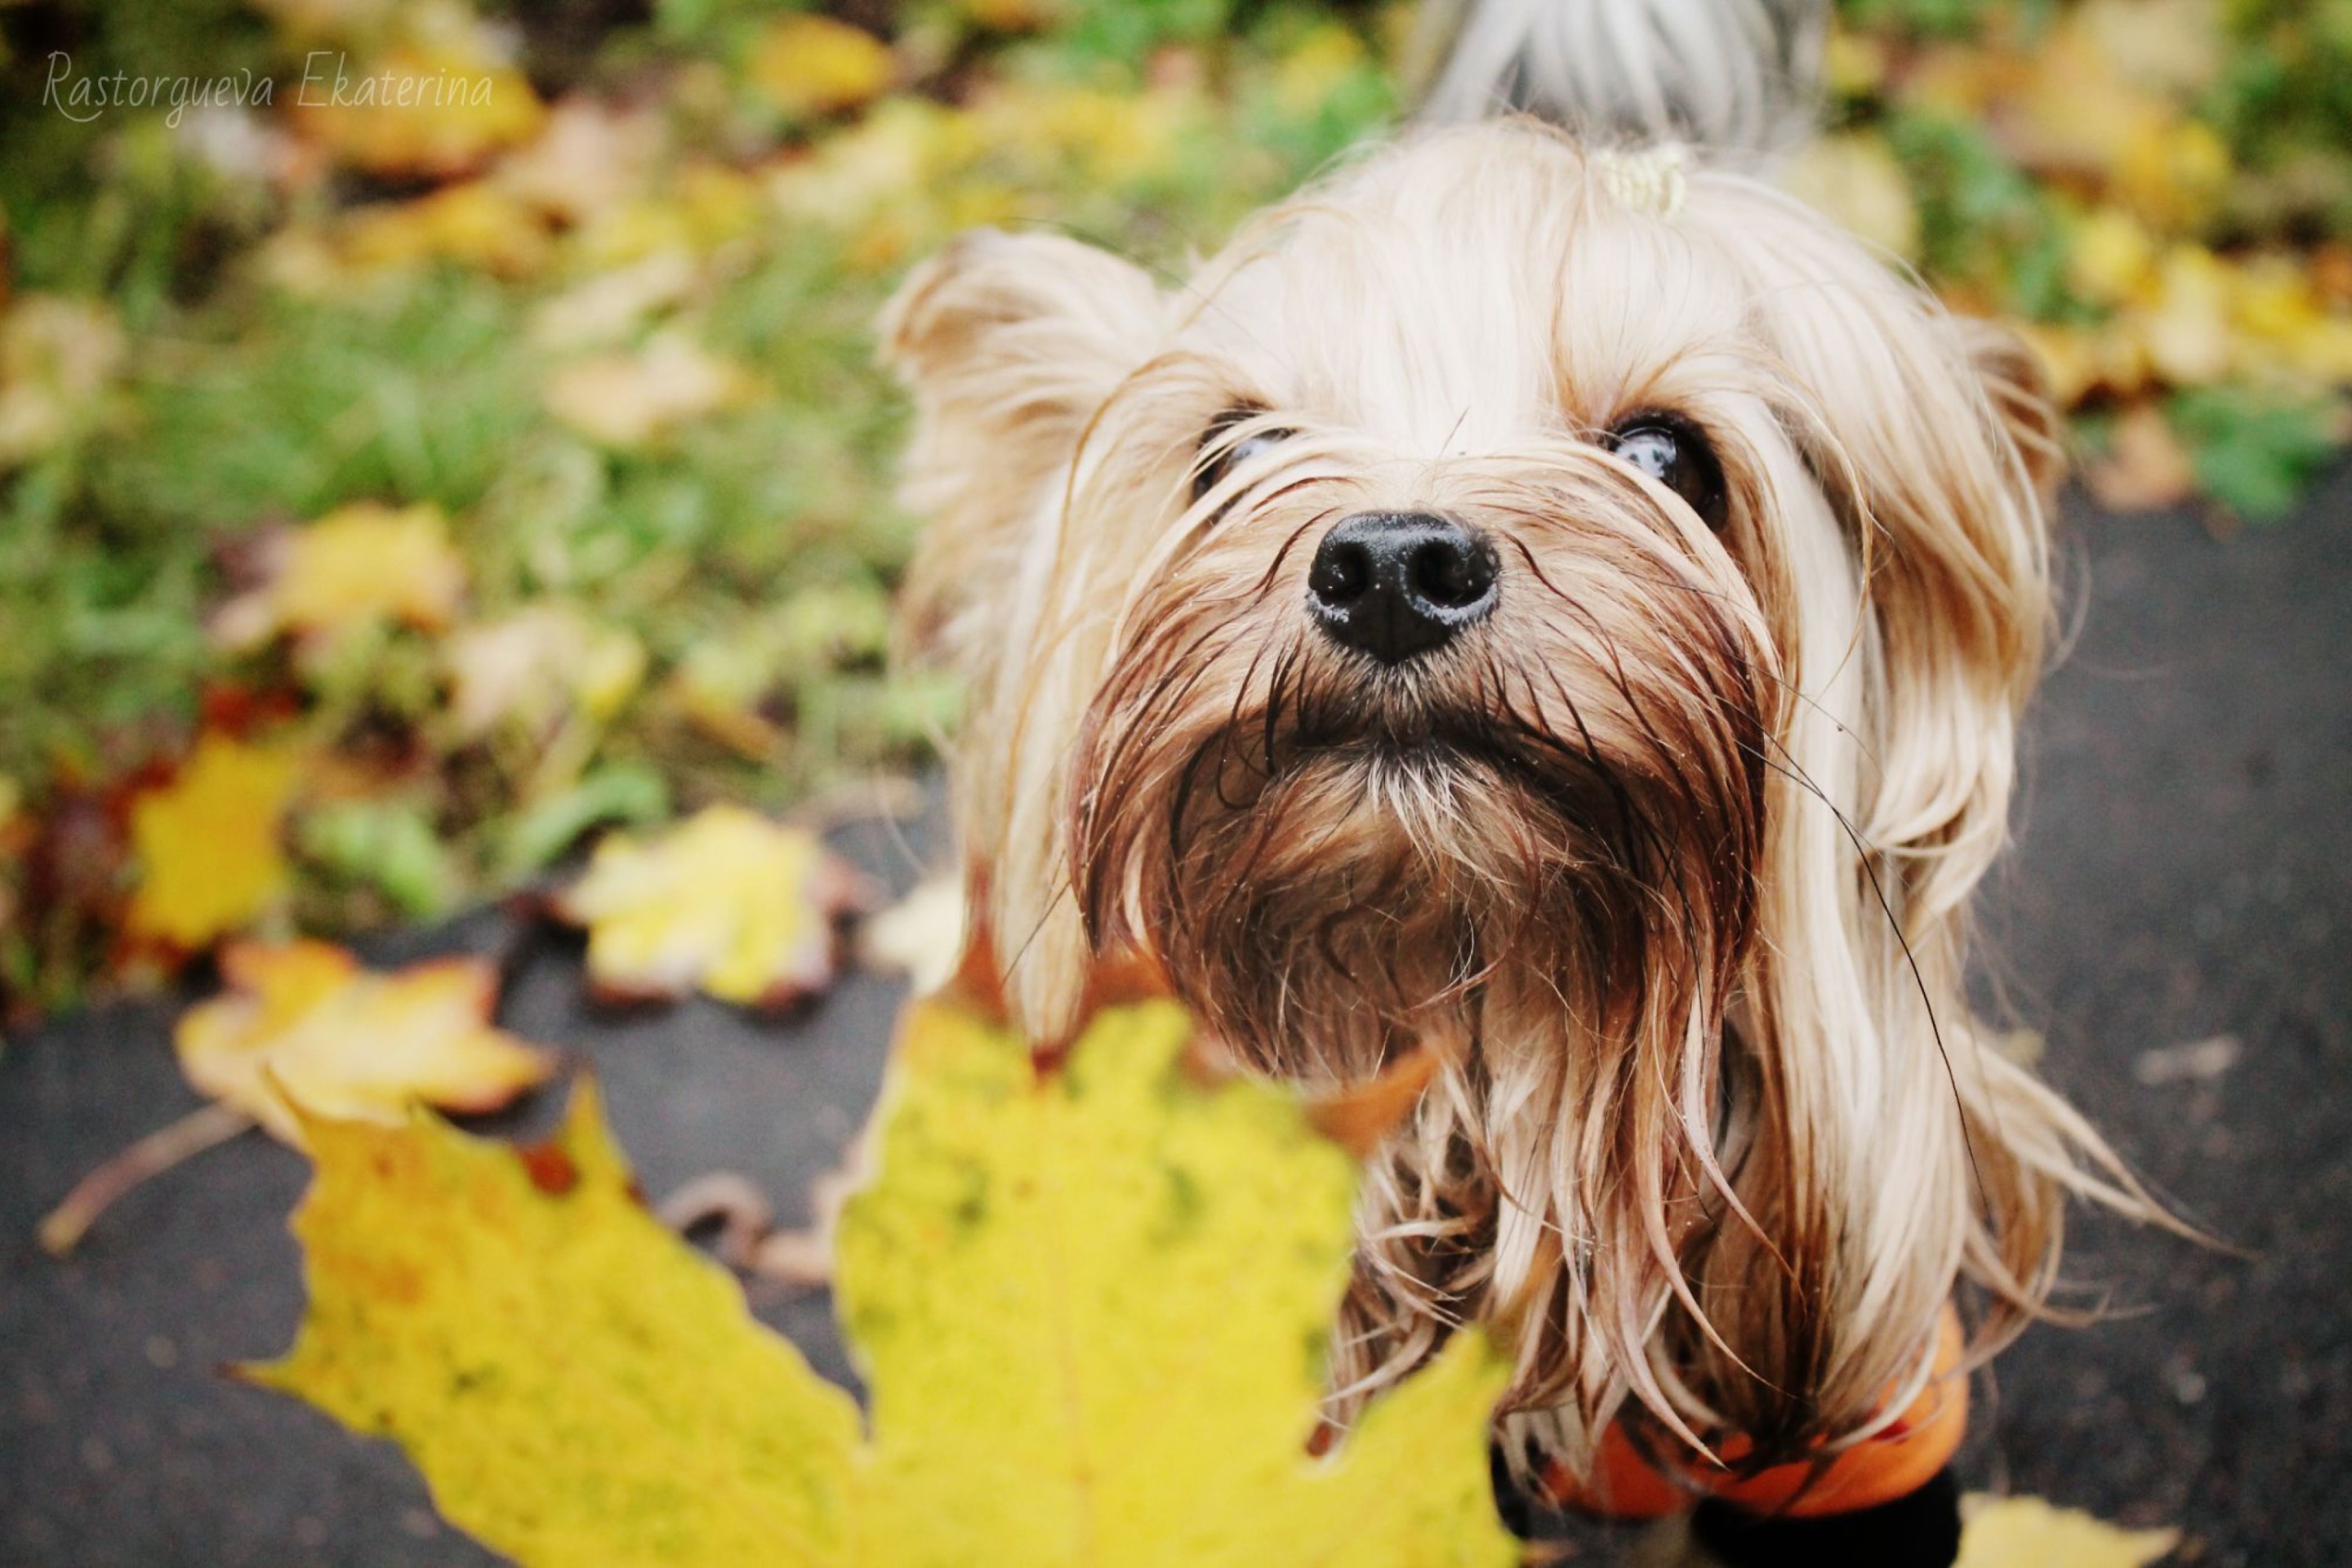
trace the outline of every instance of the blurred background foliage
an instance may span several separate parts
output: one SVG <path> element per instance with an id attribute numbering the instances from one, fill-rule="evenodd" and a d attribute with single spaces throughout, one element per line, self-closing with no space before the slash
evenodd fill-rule
<path id="1" fill-rule="evenodd" d="M 871 318 L 902 268 L 961 226 L 1046 223 L 1169 268 L 1394 115 L 1429 42 L 1412 5 L 1261 0 L 13 0 L 0 16 L 0 1006 L 16 1021 L 100 990 L 158 983 L 236 930 L 343 931 L 522 886 L 595 829 L 728 798 L 784 810 L 919 760 L 956 693 L 885 671 L 889 595 L 911 537 L 888 492 L 898 405 L 871 363 Z M 2094 491 L 2125 510 L 2206 496 L 2217 519 L 2277 517 L 2342 440 L 2352 371 L 2352 0 L 1845 0 L 1831 61 L 1831 131 L 1790 172 L 1796 188 L 1922 271 L 1958 305 L 2019 321 L 2077 414 Z"/>

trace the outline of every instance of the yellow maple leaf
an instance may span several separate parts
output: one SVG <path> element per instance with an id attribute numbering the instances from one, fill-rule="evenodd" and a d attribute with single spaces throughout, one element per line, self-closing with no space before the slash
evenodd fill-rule
<path id="1" fill-rule="evenodd" d="M 599 993 L 618 997 L 673 997 L 697 986 L 721 1000 L 753 1005 L 779 1005 L 828 986 L 835 972 L 835 918 L 863 901 L 862 880 L 806 829 L 781 825 L 742 808 L 718 805 L 649 839 L 614 833 L 600 842 L 585 876 L 554 900 L 560 917 L 589 928 L 588 971 Z"/>
<path id="2" fill-rule="evenodd" d="M 814 14 L 795 14 L 772 21 L 761 31 L 746 61 L 746 79 L 775 109 L 798 119 L 844 111 L 866 103 L 889 86 L 895 67 L 888 47 L 870 33 L 830 17 Z"/>
<path id="3" fill-rule="evenodd" d="M 484 960 L 462 957 L 428 961 L 390 974 L 364 972 L 348 950 L 307 939 L 281 944 L 231 943 L 220 956 L 228 993 L 188 1010 L 174 1032 L 183 1073 L 199 1092 L 240 1108 L 285 1142 L 300 1145 L 306 1122 L 297 1112 L 397 1123 L 418 1100 L 450 1110 L 478 1111 L 495 1109 L 552 1075 L 555 1058 L 488 1024 L 498 988 L 496 969 Z"/>
<path id="4" fill-rule="evenodd" d="M 465 593 L 467 575 L 464 561 L 449 542 L 446 516 L 431 502 L 397 510 L 374 502 L 357 502 L 337 509 L 302 528 L 279 531 L 263 544 L 263 582 L 220 607 L 211 622 L 215 637 L 230 647 L 251 647 L 284 631 L 316 640 L 389 619 L 432 630 L 447 626 Z"/>
<path id="5" fill-rule="evenodd" d="M 681 1245 L 628 1195 L 628 1174 L 585 1091 L 556 1145 L 519 1154 L 421 1118 L 398 1129 L 320 1122 L 310 1131 L 319 1175 L 294 1223 L 306 1249 L 311 1302 L 290 1354 L 245 1373 L 407 1448 L 449 1520 L 521 1563 L 802 1563 L 815 1568 L 1017 1568 L 1505 1564 L 1517 1560 L 1488 1492 L 1486 1427 L 1507 1368 L 1472 1333 L 1372 1408 L 1334 1458 L 1311 1459 L 1325 1338 L 1349 1273 L 1353 1171 L 1345 1155 L 1310 1132 L 1295 1100 L 1258 1085 L 1197 1086 L 1179 1062 L 1190 1025 L 1174 1006 L 1159 1003 L 1100 1016 L 1061 1073 L 1039 1077 L 1022 1041 L 944 1005 L 910 1013 L 886 1085 L 877 1179 L 840 1217 L 836 1300 L 873 1394 L 868 1437 L 848 1396 L 819 1381 L 790 1346 L 751 1321 L 732 1280 Z"/>
<path id="6" fill-rule="evenodd" d="M 2176 1530 L 2130 1531 L 2106 1524 L 2085 1513 L 2059 1507 L 2036 1497 L 1996 1498 L 1979 1495 L 1965 1500 L 1966 1530 L 1956 1568 L 2145 1568 L 2173 1551 L 2180 1539 Z"/>
<path id="7" fill-rule="evenodd" d="M 218 733 L 206 733 L 172 782 L 137 795 L 131 808 L 131 831 L 142 878 L 129 904 L 128 922 L 131 932 L 193 950 L 260 918 L 285 894 L 289 869 L 279 840 L 285 812 L 296 784 L 294 758 L 284 750 L 249 745 Z"/>

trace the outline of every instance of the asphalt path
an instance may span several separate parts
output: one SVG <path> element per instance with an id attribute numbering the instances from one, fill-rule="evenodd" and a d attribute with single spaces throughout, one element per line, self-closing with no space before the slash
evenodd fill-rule
<path id="1" fill-rule="evenodd" d="M 2065 542 L 2078 628 L 2034 715 L 2019 847 L 1986 900 L 1984 994 L 2046 1039 L 2044 1067 L 2156 1186 L 2243 1253 L 2222 1253 L 2085 1216 L 2074 1236 L 2068 1277 L 2107 1306 L 2091 1328 L 2039 1328 L 2000 1363 L 1963 1462 L 1969 1485 L 2034 1492 L 2129 1522 L 2179 1524 L 2196 1563 L 2292 1566 L 2352 1559 L 2352 469 L 2341 469 L 2288 522 L 2219 540 L 2189 514 L 2112 520 L 2074 510 Z M 389 1447 L 354 1438 L 297 1404 L 222 1379 L 221 1363 L 274 1355 L 289 1342 L 300 1307 L 298 1255 L 283 1226 L 306 1175 L 299 1157 L 250 1134 L 132 1194 L 64 1264 L 33 1247 L 34 1222 L 89 1166 L 197 1103 L 171 1062 L 169 1003 L 65 1016 L 0 1051 L 0 1563 L 30 1565 L 455 1564 L 491 1561 L 433 1516 L 423 1486 Z M 619 1134 L 653 1194 L 719 1168 L 750 1176 L 793 1219 L 871 1103 L 899 992 L 888 980 L 855 975 L 800 1016 L 767 1021 L 707 1003 L 614 1014 L 583 1000 L 577 945 L 490 912 L 369 945 L 383 963 L 452 950 L 498 953 L 510 964 L 500 1022 L 595 1064 Z M 851 1377 L 824 1295 L 755 1290 L 754 1308 L 835 1378 Z M 941 850 L 935 818 L 907 831 L 854 828 L 842 847 L 899 889 Z M 543 1126 L 552 1095 L 497 1128 Z M 1579 1560 L 1606 1561 L 1610 1542 L 1587 1536 Z"/>

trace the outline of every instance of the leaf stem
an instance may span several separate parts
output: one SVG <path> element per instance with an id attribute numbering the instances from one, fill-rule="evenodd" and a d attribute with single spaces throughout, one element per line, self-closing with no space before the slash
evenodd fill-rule
<path id="1" fill-rule="evenodd" d="M 255 1123 L 250 1114 L 232 1105 L 212 1101 L 133 1143 L 90 1172 L 40 1223 L 36 1235 L 41 1247 L 54 1257 L 66 1258 L 105 1210 L 133 1187 L 186 1160 L 249 1129 Z"/>

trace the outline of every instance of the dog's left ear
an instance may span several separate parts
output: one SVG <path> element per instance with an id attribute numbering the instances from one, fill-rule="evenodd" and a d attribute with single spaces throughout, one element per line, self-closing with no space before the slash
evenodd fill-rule
<path id="1" fill-rule="evenodd" d="M 2047 503 L 2063 467 L 2063 428 L 2031 350 L 1993 324 L 1955 318 L 1907 285 L 1855 279 L 1834 310 L 1807 312 L 1788 339 L 1789 358 L 1812 393 L 1822 437 L 1811 461 L 1864 564 L 1874 639 L 1874 752 L 1880 768 L 1857 826 L 1877 848 L 1927 852 L 1916 893 L 1934 913 L 1955 908 L 2005 840 L 2017 714 L 2039 677 L 2052 612 Z"/>
<path id="2" fill-rule="evenodd" d="M 1970 362 L 2035 492 L 2046 503 L 2068 468 L 2063 419 L 2052 399 L 2050 381 L 2041 359 L 2024 341 L 2006 327 L 1981 319 L 1959 318 L 1954 323 Z"/>
<path id="3" fill-rule="evenodd" d="M 882 316 L 882 359 L 913 392 L 916 421 L 907 459 L 904 500 L 931 525 L 906 592 L 908 627 L 919 647 L 934 642 L 964 593 L 983 583 L 1001 595 L 1009 565 L 1035 518 L 1044 487 L 1066 473 L 1089 420 L 1118 385 L 1150 353 L 1162 327 L 1162 302 L 1145 272 L 1123 259 L 1063 237 L 976 230 L 962 236 L 906 279 Z"/>

